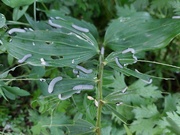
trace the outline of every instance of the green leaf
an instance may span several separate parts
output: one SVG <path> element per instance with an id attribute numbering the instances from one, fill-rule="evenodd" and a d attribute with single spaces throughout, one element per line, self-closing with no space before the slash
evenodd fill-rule
<path id="1" fill-rule="evenodd" d="M 109 90 L 107 91 L 114 92 L 119 91 L 125 88 L 126 86 L 126 84 L 124 80 L 124 75 L 119 73 L 120 72 L 113 71 L 115 72 L 107 71 L 109 70 L 104 70 L 103 83 L 103 87 L 105 87 Z"/>
<path id="2" fill-rule="evenodd" d="M 148 105 L 146 108 L 145 106 L 137 107 L 134 109 L 133 110 L 133 111 L 135 115 L 136 120 L 137 119 L 146 118 L 150 118 L 154 117 L 159 114 L 159 113 L 156 106 L 153 104 Z"/>
<path id="3" fill-rule="evenodd" d="M 171 0 L 153 0 L 151 3 L 151 7 L 149 7 L 153 9 L 164 10 L 168 10 L 166 9 L 171 8 L 171 3 L 170 5 Z"/>
<path id="4" fill-rule="evenodd" d="M 6 78 L 8 75 L 10 71 L 14 71 L 18 66 L 17 66 L 15 67 L 14 67 L 0 74 L 0 79 Z"/>
<path id="5" fill-rule="evenodd" d="M 133 5 L 127 6 L 128 5 L 124 5 L 124 7 L 121 7 L 117 5 L 116 6 L 117 15 L 120 17 L 121 16 L 129 16 L 137 12 Z"/>
<path id="6" fill-rule="evenodd" d="M 18 7 L 14 8 L 13 10 L 13 14 L 12 17 L 13 15 L 13 20 L 16 21 L 17 20 L 24 15 L 29 6 L 23 6 L 22 8 Z"/>
<path id="7" fill-rule="evenodd" d="M 180 106 L 177 106 L 177 111 L 173 111 L 165 113 L 168 115 L 166 116 L 165 116 L 157 123 L 160 128 L 163 129 L 163 133 L 166 134 L 171 134 L 175 135 L 179 133 L 180 132 L 179 128 L 180 130 L 180 116 L 179 118 L 180 114 Z"/>
<path id="8" fill-rule="evenodd" d="M 75 29 L 71 26 L 73 24 L 66 22 L 62 22 L 62 24 L 60 20 L 53 20 L 53 22 L 62 26 L 62 28 L 60 29 L 44 30 L 40 30 L 30 31 L 23 33 L 16 33 L 17 35 L 10 37 L 12 38 L 11 42 L 6 42 L 7 51 L 13 56 L 18 59 L 22 59 L 25 55 L 30 54 L 33 56 L 29 58 L 25 61 L 29 64 L 37 66 L 42 66 L 42 65 L 58 67 L 74 67 L 78 64 L 82 62 L 84 62 L 91 58 L 99 52 L 98 46 L 96 41 L 90 33 L 84 33 L 79 31 Z"/>
<path id="9" fill-rule="evenodd" d="M 13 8 L 23 6 L 32 4 L 35 0 L 17 0 L 19 1 L 15 0 L 2 0 L 2 2 L 9 6 Z"/>
<path id="10" fill-rule="evenodd" d="M 0 28 L 1 28 L 5 25 L 6 19 L 4 15 L 0 13 Z"/>
<path id="11" fill-rule="evenodd" d="M 112 127 L 113 126 L 109 125 L 105 127 L 102 127 L 101 132 L 102 135 L 110 135 L 111 133 Z"/>
<path id="12" fill-rule="evenodd" d="M 174 11 L 176 15 L 180 15 L 180 1 L 170 1 L 170 3 L 174 9 Z"/>
<path id="13" fill-rule="evenodd" d="M 130 84 L 129 89 L 133 89 L 137 90 L 137 93 L 142 97 L 152 99 L 154 101 L 155 101 L 160 98 L 162 98 L 162 95 L 160 89 L 159 91 L 157 86 L 153 86 L 151 83 L 151 85 L 147 85 L 147 83 L 142 80 L 139 79 L 139 80 L 135 82 L 131 85 Z"/>
<path id="14" fill-rule="evenodd" d="M 1 88 L 0 86 L 0 95 L 2 95 L 5 100 L 8 100 L 5 95 L 2 89 Z"/>
<path id="15" fill-rule="evenodd" d="M 108 55 L 105 59 L 105 63 L 110 63 L 116 60 L 115 59 L 117 56 L 119 60 L 122 65 L 124 66 L 135 63 L 137 62 L 136 58 L 133 58 L 137 56 L 133 55 L 135 54 L 129 53 L 122 54 L 122 52 L 112 52 L 112 53 Z"/>
<path id="16" fill-rule="evenodd" d="M 108 28 L 105 35 L 105 39 L 104 44 L 105 46 L 110 48 L 115 51 L 120 52 L 128 48 L 133 48 L 135 51 L 135 53 L 142 51 L 144 51 L 161 48 L 169 44 L 172 39 L 180 33 L 180 24 L 178 19 L 154 19 L 150 18 L 148 14 L 141 13 L 143 14 L 137 13 L 139 14 L 134 14 L 133 16 L 127 17 L 121 17 L 113 21 Z"/>
<path id="17" fill-rule="evenodd" d="M 48 24 L 46 23 L 48 22 L 42 21 L 38 22 L 33 20 L 34 19 L 27 14 L 25 14 L 25 16 L 29 24 L 32 28 L 32 29 L 37 30 L 52 30 L 53 28 Z"/>
<path id="18" fill-rule="evenodd" d="M 118 112 L 117 111 L 114 106 L 116 105 L 110 104 L 106 104 L 108 103 L 104 104 L 104 106 L 106 109 L 107 110 L 115 114 L 122 122 L 126 124 L 127 120 L 125 117 Z"/>
<path id="19" fill-rule="evenodd" d="M 2 86 L 2 88 L 4 92 L 7 97 L 9 96 L 10 99 L 12 95 L 13 99 L 15 98 L 13 97 L 20 96 L 26 96 L 30 95 L 30 93 L 24 90 L 19 88 L 20 87 L 18 87 L 4 86 Z"/>
<path id="20" fill-rule="evenodd" d="M 162 129 L 159 129 L 156 125 L 158 121 L 157 120 L 153 118 L 148 118 L 150 119 L 140 119 L 133 121 L 133 122 L 130 127 L 131 132 L 136 134 L 139 135 L 155 135 L 160 134 L 161 130 Z"/>
<path id="21" fill-rule="evenodd" d="M 63 15 L 61 11 L 57 10 L 59 11 L 54 10 L 50 10 L 48 11 L 44 11 L 48 17 L 51 17 L 49 18 L 54 17 L 57 21 L 59 20 L 65 22 L 70 22 L 75 24 L 84 28 L 87 28 L 93 36 L 97 39 L 98 39 L 98 32 L 96 28 L 93 24 L 86 22 L 83 20 L 79 20 L 72 17 Z"/>
<path id="22" fill-rule="evenodd" d="M 124 74 L 125 75 L 129 76 L 133 76 L 137 78 L 141 79 L 147 82 L 149 82 L 150 78 L 150 76 L 139 72 L 135 71 L 132 70 L 127 68 L 127 67 L 120 68 L 115 62 L 111 62 L 106 65 L 116 70 L 117 71 L 118 71 Z"/>
<path id="23" fill-rule="evenodd" d="M 149 4 L 149 0 L 137 0 L 133 2 L 134 7 L 138 10 L 141 11 L 146 9 L 147 7 L 148 9 Z"/>
<path id="24" fill-rule="evenodd" d="M 94 135 L 95 131 L 95 129 L 94 125 L 90 123 L 87 121 L 80 119 L 76 121 L 73 125 L 69 126 L 66 127 L 69 129 L 70 135 Z"/>
<path id="25" fill-rule="evenodd" d="M 169 118 L 167 118 L 167 120 L 171 126 L 170 127 L 166 127 L 169 128 L 173 133 L 178 134 L 180 133 L 180 124 L 179 125 L 178 123 L 177 125 L 177 121 L 179 120 L 179 122 L 180 123 L 180 122 L 179 115 L 174 116 L 172 117 L 175 118 L 176 117 L 176 120 L 173 120 Z"/>
<path id="26" fill-rule="evenodd" d="M 126 131 L 127 135 L 132 135 L 132 134 L 129 128 L 124 124 L 124 127 Z"/>
<path id="27" fill-rule="evenodd" d="M 71 97 L 73 94 L 78 93 L 82 91 L 85 91 L 83 90 L 73 90 L 73 87 L 79 85 L 93 85 L 94 87 L 95 83 L 94 80 L 86 79 L 82 78 L 81 80 L 81 78 L 69 79 L 63 78 L 65 79 L 60 80 L 62 81 L 57 82 L 55 86 L 54 87 L 53 93 L 51 94 L 61 94 L 63 98 L 64 97 Z"/>
<path id="28" fill-rule="evenodd" d="M 174 95 L 169 94 L 169 95 L 165 97 L 164 106 L 164 112 L 168 112 L 173 111 L 176 109 L 178 102 L 179 104 L 180 99 L 180 95 L 178 94 L 172 94 Z"/>
<path id="29" fill-rule="evenodd" d="M 145 82 L 139 79 L 139 80 L 134 82 L 134 83 L 129 86 L 119 90 L 111 93 L 107 95 L 104 99 L 104 101 L 108 103 L 112 103 L 115 104 L 119 102 L 123 102 L 125 104 L 138 105 L 138 106 L 142 105 L 146 105 L 153 102 L 159 100 L 157 99 L 162 98 L 161 91 L 158 90 L 156 86 L 150 85 L 149 85 Z M 125 90 L 126 92 L 124 93 L 121 91 Z"/>
<path id="30" fill-rule="evenodd" d="M 67 125 L 66 124 L 70 122 L 69 118 L 68 117 L 63 114 L 65 113 L 51 113 L 51 116 L 41 115 L 40 115 L 34 111 L 30 111 L 29 113 L 30 113 L 31 118 L 34 122 L 38 122 L 36 123 L 34 123 L 32 128 L 31 129 L 33 133 L 33 134 L 38 135 L 42 133 L 48 132 L 46 133 L 48 134 L 52 134 L 58 130 L 60 134 L 61 133 L 64 131 L 60 130 Z"/>

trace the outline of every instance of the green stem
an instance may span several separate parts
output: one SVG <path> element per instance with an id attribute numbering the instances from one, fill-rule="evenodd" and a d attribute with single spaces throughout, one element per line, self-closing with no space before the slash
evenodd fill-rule
<path id="1" fill-rule="evenodd" d="M 36 20 L 36 1 L 34 1 L 34 20 L 36 23 L 37 18 Z"/>
<path id="2" fill-rule="evenodd" d="M 103 48 L 102 46 L 100 55 L 99 60 L 99 65 L 98 74 L 99 72 L 98 77 L 97 97 L 98 103 L 97 114 L 96 129 L 97 127 L 96 134 L 97 135 L 101 135 L 101 116 L 102 108 L 103 104 L 102 99 L 103 98 L 102 93 L 103 77 L 103 73 L 104 65 L 103 63 L 104 59 L 104 46 Z"/>

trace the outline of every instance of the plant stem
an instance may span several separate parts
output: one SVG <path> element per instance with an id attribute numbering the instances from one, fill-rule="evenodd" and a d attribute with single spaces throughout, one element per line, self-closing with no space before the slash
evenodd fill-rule
<path id="1" fill-rule="evenodd" d="M 34 21 L 36 22 L 37 21 L 36 16 L 36 1 L 34 1 Z"/>
<path id="2" fill-rule="evenodd" d="M 98 103 L 97 114 L 96 129 L 97 127 L 96 134 L 97 135 L 101 135 L 101 115 L 103 102 L 102 101 L 103 96 L 102 95 L 102 91 L 103 79 L 103 75 L 104 63 L 103 65 L 104 57 L 104 46 L 103 48 L 102 46 L 100 55 L 99 59 L 99 63 L 98 76 L 98 82 L 97 97 Z"/>

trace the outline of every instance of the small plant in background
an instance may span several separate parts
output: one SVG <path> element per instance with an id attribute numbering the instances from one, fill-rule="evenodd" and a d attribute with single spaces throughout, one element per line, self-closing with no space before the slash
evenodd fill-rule
<path id="1" fill-rule="evenodd" d="M 27 1 L 22 0 L 18 2 L 3 0 L 3 3 L 13 8 L 12 21 L 6 21 L 6 13 L 0 15 L 1 38 L 0 43 L 1 56 L 2 64 L 0 78 L 0 95 L 3 97 L 1 125 L 0 126 L 2 134 L 10 133 L 15 134 L 32 134 L 36 135 L 43 134 L 61 135 L 68 134 L 72 135 L 93 134 L 99 135 L 134 134 L 141 134 L 145 135 L 154 134 L 179 134 L 180 120 L 180 97 L 179 93 L 174 94 L 170 93 L 178 90 L 179 57 L 175 57 L 173 62 L 170 51 L 175 50 L 175 54 L 178 55 L 180 26 L 179 19 L 172 19 L 168 17 L 173 15 L 172 8 L 178 16 L 180 11 L 173 1 L 169 1 L 170 5 L 159 6 L 156 0 L 150 2 L 147 0 L 143 2 L 139 0 L 132 2 L 117 1 L 101 3 L 90 4 L 90 1 L 58 1 L 54 0 L 50 1 Z M 106 12 L 109 23 L 105 30 L 95 20 L 105 15 L 101 13 L 104 6 Z M 10 109 L 18 108 L 17 105 L 21 108 L 18 115 L 13 113 Z M 3 105 L 8 105 L 9 100 L 14 100 L 15 102 L 7 108 Z M 97 29 L 93 24 L 79 19 L 83 19 L 93 22 L 97 25 Z M 177 80 L 176 86 L 172 87 L 173 80 Z M 117 17 L 113 16 L 115 7 L 117 11 Z M 25 131 L 21 126 L 27 125 Z M 8 30 L 4 29 L 7 24 L 9 26 Z M 88 13 L 82 13 L 82 9 Z M 103 27 L 107 23 L 102 23 Z M 28 96 L 28 98 L 23 98 L 23 96 Z M 74 17 L 67 16 L 69 14 Z M 14 27 L 15 23 L 18 27 Z"/>

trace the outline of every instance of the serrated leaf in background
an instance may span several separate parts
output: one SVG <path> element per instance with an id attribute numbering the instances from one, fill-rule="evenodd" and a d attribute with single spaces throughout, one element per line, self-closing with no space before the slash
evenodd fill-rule
<path id="1" fill-rule="evenodd" d="M 163 132 L 164 134 L 168 134 L 177 135 L 178 134 L 180 130 L 179 131 L 180 127 L 179 129 L 180 125 L 180 113 L 179 109 L 180 111 L 180 106 L 177 106 L 177 111 L 166 112 L 167 116 L 162 117 L 158 122 L 157 124 L 162 130 L 163 128 Z"/>
<path id="2" fill-rule="evenodd" d="M 104 70 L 103 83 L 103 87 L 105 87 L 110 90 L 107 90 L 113 92 L 119 91 L 125 88 L 126 86 L 126 84 L 124 80 L 124 75 L 119 73 L 120 72 L 113 71 L 115 72 L 111 71 L 113 72 L 106 70 Z"/>
<path id="3" fill-rule="evenodd" d="M 70 123 L 70 121 L 68 117 L 63 114 L 65 113 L 60 113 L 56 114 L 58 113 L 53 114 L 55 113 L 51 114 L 54 116 L 50 116 L 40 115 L 32 111 L 28 111 L 30 112 L 31 119 L 35 119 L 39 122 L 38 123 L 34 123 L 34 124 L 31 129 L 31 130 L 33 133 L 33 134 L 37 135 L 42 133 L 51 134 L 57 131 L 58 129 L 59 133 L 62 133 L 63 131 L 63 129 L 67 123 Z"/>
<path id="4" fill-rule="evenodd" d="M 127 6 L 129 5 L 124 5 L 124 7 L 119 7 L 121 6 L 116 5 L 116 12 L 118 13 L 116 13 L 118 17 L 120 17 L 124 16 L 125 17 L 130 16 L 136 13 L 137 13 L 137 12 L 133 5 Z"/>
<path id="5" fill-rule="evenodd" d="M 136 120 L 137 119 L 148 118 L 152 118 L 158 116 L 156 115 L 160 115 L 157 109 L 156 105 L 152 104 L 147 106 L 142 106 L 134 108 L 133 111 L 135 115 Z"/>
<path id="6" fill-rule="evenodd" d="M 177 105 L 180 104 L 179 102 L 180 100 L 180 94 L 172 94 L 174 95 L 169 94 L 169 95 L 165 97 L 164 102 L 164 111 L 162 112 L 165 112 L 163 113 L 172 111 L 176 110 Z"/>
<path id="7" fill-rule="evenodd" d="M 150 119 L 142 119 L 134 120 L 130 127 L 131 132 L 136 134 L 139 135 L 153 135 L 158 134 L 162 132 L 162 128 L 161 130 L 158 126 L 157 128 L 156 125 L 158 121 L 153 118 L 148 118 Z"/>
<path id="8" fill-rule="evenodd" d="M 161 92 L 158 88 L 158 87 L 151 84 L 147 84 L 147 83 L 140 79 L 139 80 L 135 82 L 131 85 L 130 84 L 129 89 L 133 89 L 137 91 L 138 94 L 143 97 L 146 98 L 152 99 L 152 101 L 156 101 L 157 99 L 162 98 L 162 96 Z"/>

